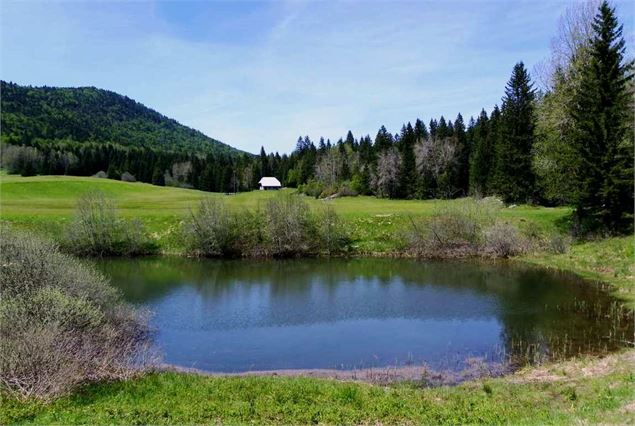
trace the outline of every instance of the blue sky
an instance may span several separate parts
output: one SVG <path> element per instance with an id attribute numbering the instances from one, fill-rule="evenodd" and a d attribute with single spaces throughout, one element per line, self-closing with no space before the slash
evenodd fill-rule
<path id="1" fill-rule="evenodd" d="M 271 1 L 200 1 L 18 2 L 0 1 L 1 51 L 0 78 L 22 84 L 60 86 L 94 86 L 119 92 L 226 143 L 251 152 L 258 152 L 262 144 L 269 151 L 291 152 L 299 134 L 336 140 L 351 129 L 356 136 L 369 133 L 373 136 L 382 124 L 395 133 L 405 121 L 443 116 L 453 119 L 459 111 L 467 118 L 498 103 L 514 63 L 522 59 L 530 70 L 549 54 L 550 39 L 555 35 L 558 18 L 571 1 L 347 1 L 343 2 Z M 616 2 L 631 48 L 634 10 L 630 2 Z"/>

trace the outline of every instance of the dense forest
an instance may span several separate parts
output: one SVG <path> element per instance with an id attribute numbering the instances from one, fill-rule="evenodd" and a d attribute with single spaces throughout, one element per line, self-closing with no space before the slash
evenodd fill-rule
<path id="1" fill-rule="evenodd" d="M 27 87 L 1 81 L 2 141 L 15 144 L 27 144 L 34 140 L 90 142 L 109 142 L 114 144 L 159 150 L 193 153 L 239 153 L 241 152 L 198 131 L 185 126 L 129 98 L 110 91 L 90 87 L 68 88 L 42 87 Z"/>
<path id="2" fill-rule="evenodd" d="M 112 178 L 227 192 L 254 189 L 260 176 L 277 176 L 285 185 L 317 197 L 363 194 L 394 198 L 418 199 L 497 195 L 509 203 L 569 204 L 575 206 L 577 223 L 584 229 L 628 229 L 633 222 L 633 62 L 626 57 L 625 41 L 614 9 L 605 1 L 598 8 L 573 8 L 562 22 L 553 44 L 551 57 L 536 74 L 541 81 L 540 89 L 522 62 L 514 65 L 500 104 L 466 120 L 460 113 L 453 119 L 442 117 L 405 123 L 395 135 L 382 126 L 373 138 L 351 134 L 333 142 L 320 137 L 316 143 L 307 136 L 299 138 L 292 154 L 267 153 L 262 147 L 259 155 L 243 154 L 115 93 L 89 88 L 67 89 L 23 87 L 2 82 L 2 165 L 12 173 L 96 175 Z"/>

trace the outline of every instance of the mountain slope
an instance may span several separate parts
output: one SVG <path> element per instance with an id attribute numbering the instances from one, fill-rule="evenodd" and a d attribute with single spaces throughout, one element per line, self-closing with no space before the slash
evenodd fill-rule
<path id="1" fill-rule="evenodd" d="M 35 139 L 56 140 L 69 139 L 79 142 L 110 142 L 118 144 L 169 151 L 193 153 L 214 153 L 239 154 L 243 152 L 183 125 L 125 96 L 109 91 L 92 87 L 67 88 L 22 86 L 2 81 L 0 86 L 2 141 L 24 143 Z"/>

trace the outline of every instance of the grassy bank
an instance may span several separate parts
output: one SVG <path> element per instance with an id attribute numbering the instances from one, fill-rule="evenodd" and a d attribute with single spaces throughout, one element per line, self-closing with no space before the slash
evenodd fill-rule
<path id="1" fill-rule="evenodd" d="M 546 267 L 572 271 L 585 278 L 591 280 L 606 282 L 612 285 L 616 296 L 626 301 L 631 308 L 635 308 L 635 261 L 634 240 L 633 236 L 602 239 L 574 244 L 566 254 L 550 254 L 540 253 L 523 256 L 521 259 L 526 262 Z"/>
<path id="2" fill-rule="evenodd" d="M 11 400 L 2 400 L 0 423 L 49 424 L 201 424 L 205 423 L 256 424 L 467 424 L 626 423 L 634 421 L 635 361 L 631 352 L 612 356 L 600 361 L 580 360 L 523 372 L 505 378 L 471 382 L 455 387 L 423 389 L 408 383 L 386 387 L 373 385 L 320 379 L 271 377 L 217 378 L 188 374 L 167 373 L 151 374 L 137 380 L 90 386 L 71 396 L 60 399 L 47 406 L 35 402 L 22 403 Z"/>

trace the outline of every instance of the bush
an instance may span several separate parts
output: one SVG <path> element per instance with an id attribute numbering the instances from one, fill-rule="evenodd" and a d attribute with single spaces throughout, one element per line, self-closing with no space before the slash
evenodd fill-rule
<path id="1" fill-rule="evenodd" d="M 317 225 L 321 251 L 329 255 L 343 253 L 347 251 L 350 245 L 351 241 L 350 235 L 343 222 L 336 213 L 332 207 L 326 206 L 317 214 Z"/>
<path id="2" fill-rule="evenodd" d="M 494 198 L 488 198 L 477 200 L 468 198 L 452 202 L 436 212 L 431 219 L 420 221 L 412 221 L 411 229 L 406 238 L 409 251 L 414 255 L 426 257 L 460 257 L 474 255 L 479 250 L 483 237 L 483 228 L 489 224 L 493 223 L 496 213 L 502 204 Z"/>
<path id="3" fill-rule="evenodd" d="M 36 238 L 31 235 L 3 228 L 0 243 L 0 268 L 2 276 L 0 315 L 0 385 L 5 391 L 26 397 L 31 396 L 47 398 L 67 392 L 84 383 L 104 379 L 117 379 L 129 376 L 149 362 L 149 335 L 144 315 L 122 302 L 119 295 L 102 275 L 71 257 L 60 253 L 56 245 Z"/>
<path id="4" fill-rule="evenodd" d="M 497 222 L 484 231 L 484 241 L 482 249 L 483 253 L 492 256 L 505 258 L 523 253 L 528 250 L 528 241 L 523 238 L 516 227 L 507 223 Z"/>
<path id="5" fill-rule="evenodd" d="M 359 192 L 353 188 L 352 184 L 348 182 L 345 182 L 340 185 L 337 194 L 342 197 L 351 196 L 355 196 L 359 195 Z"/>
<path id="6" fill-rule="evenodd" d="M 211 199 L 203 200 L 197 211 L 192 212 L 190 219 L 184 224 L 183 230 L 188 254 L 195 256 L 212 257 L 284 257 L 316 255 L 322 253 L 327 255 L 346 252 L 350 243 L 349 235 L 343 223 L 331 208 L 326 208 L 315 215 L 305 202 L 296 196 L 283 195 L 270 200 L 262 210 L 252 211 L 248 210 L 232 211 L 221 200 Z"/>
<path id="7" fill-rule="evenodd" d="M 124 172 L 121 176 L 121 180 L 125 182 L 136 182 L 136 177 L 128 172 Z"/>
<path id="8" fill-rule="evenodd" d="M 156 251 L 157 247 L 146 235 L 142 223 L 137 219 L 129 221 L 118 217 L 113 202 L 99 192 L 85 194 L 78 200 L 76 212 L 73 222 L 66 228 L 62 241 L 62 248 L 72 254 L 87 256 L 107 256 L 120 255 L 131 256 L 151 253 Z"/>
<path id="9" fill-rule="evenodd" d="M 553 233 L 549 238 L 548 243 L 548 247 L 549 251 L 555 254 L 563 254 L 568 252 L 571 244 L 571 237 L 557 233 Z"/>
<path id="10" fill-rule="evenodd" d="M 317 181 L 313 180 L 309 180 L 306 184 L 302 184 L 298 186 L 298 192 L 303 193 L 307 195 L 318 199 L 324 190 L 324 185 Z"/>
<path id="11" fill-rule="evenodd" d="M 108 178 L 108 176 L 106 172 L 102 171 L 99 171 L 92 177 L 104 179 Z"/>
<path id="12" fill-rule="evenodd" d="M 285 195 L 269 200 L 265 206 L 266 238 L 269 254 L 275 257 L 288 257 L 309 254 L 317 249 L 317 229 L 308 205 L 297 197 Z"/>
<path id="13" fill-rule="evenodd" d="M 260 239 L 258 234 L 257 217 L 248 211 L 237 213 L 231 212 L 221 200 L 209 198 L 201 201 L 197 211 L 191 213 L 190 220 L 186 222 L 184 231 L 186 240 L 187 251 L 190 255 L 208 257 L 231 257 L 242 256 L 254 251 Z"/>

